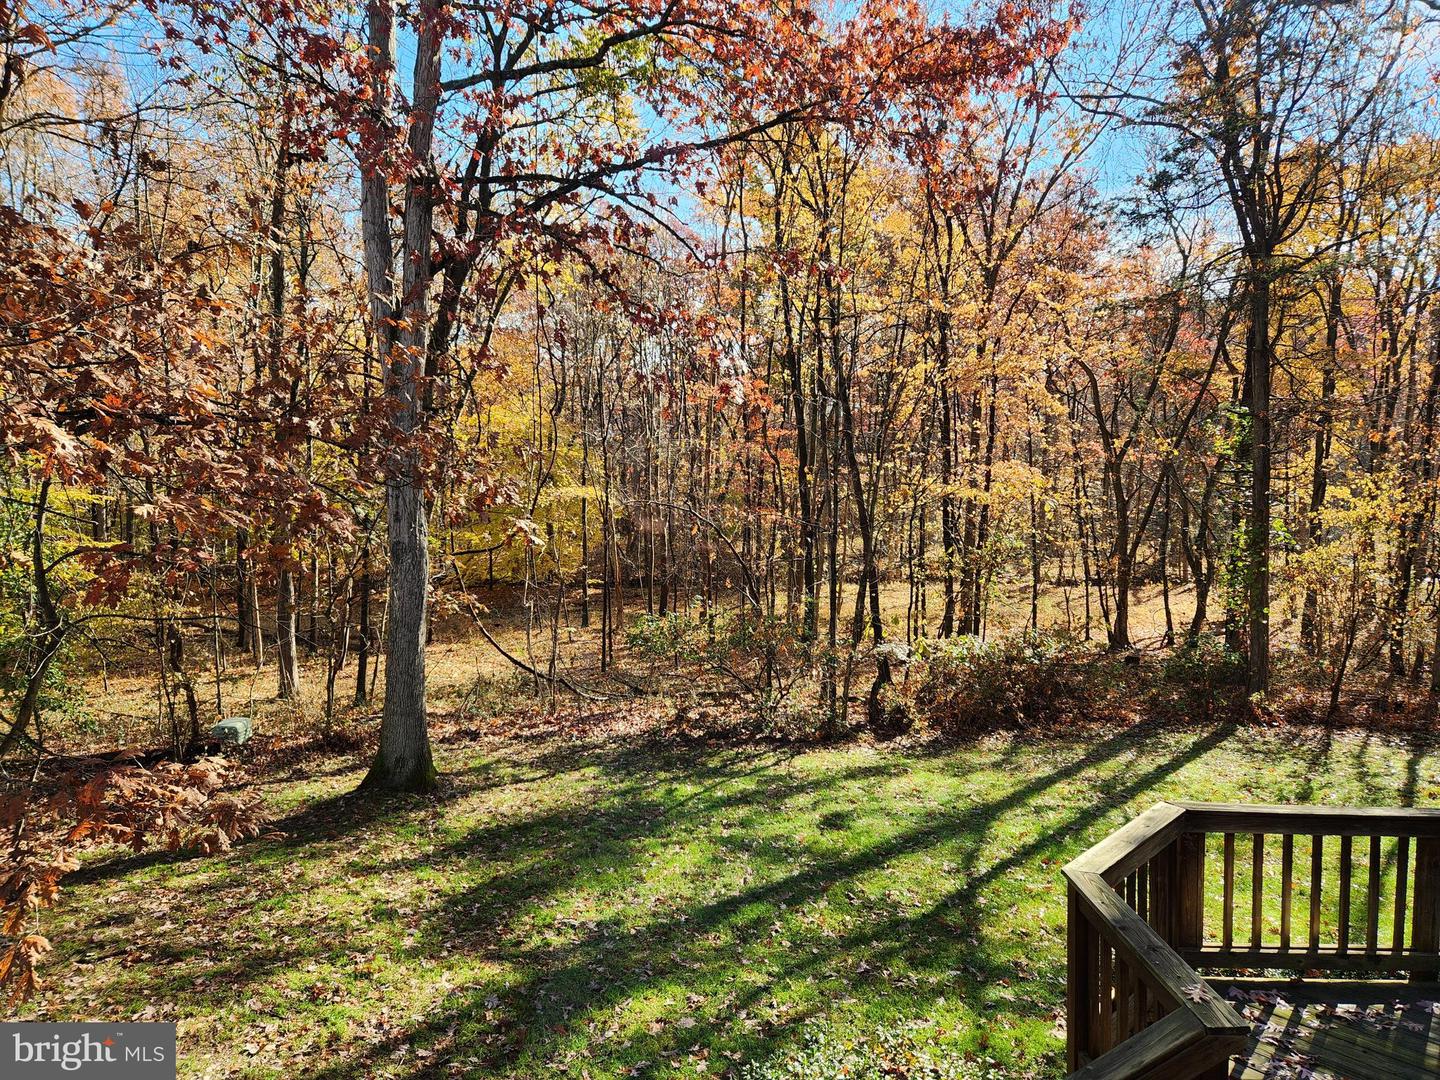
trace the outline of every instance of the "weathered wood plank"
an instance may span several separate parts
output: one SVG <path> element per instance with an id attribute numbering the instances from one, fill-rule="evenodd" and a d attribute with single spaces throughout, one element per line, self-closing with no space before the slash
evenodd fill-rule
<path id="1" fill-rule="evenodd" d="M 1169 941 L 1171 937 L 1171 919 L 1174 903 L 1173 847 L 1168 846 L 1153 857 L 1147 865 L 1151 882 L 1150 903 L 1147 922 L 1162 939 Z"/>
<path id="2" fill-rule="evenodd" d="M 1082 1052 L 1088 1052 L 1088 1004 L 1094 985 L 1093 971 L 1090 962 L 1094 933 L 1073 883 L 1067 886 L 1067 976 L 1066 999 L 1067 1021 L 1067 1069 L 1072 1072 L 1080 1067 Z"/>
<path id="3" fill-rule="evenodd" d="M 1234 913 L 1235 899 L 1235 833 L 1224 833 L 1223 852 L 1223 919 L 1222 942 L 1227 949 L 1233 946 Z"/>
<path id="4" fill-rule="evenodd" d="M 1291 929 L 1293 894 L 1294 835 L 1286 833 L 1282 838 L 1281 924 L 1280 941 L 1282 949 L 1289 949 L 1291 941 Z"/>
<path id="5" fill-rule="evenodd" d="M 1080 855 L 1066 867 L 1077 872 L 1098 874 L 1112 884 L 1147 862 L 1172 842 L 1185 812 L 1175 805 L 1162 802 L 1148 809 Z"/>
<path id="6" fill-rule="evenodd" d="M 1299 1061 L 1317 1075 L 1343 1076 L 1350 1080 L 1393 1080 L 1440 1075 L 1440 1021 L 1429 1001 L 1432 990 L 1393 982 L 1361 982 L 1322 980 L 1277 983 L 1249 980 L 1227 980 L 1216 985 L 1225 990 L 1228 984 L 1246 992 L 1261 1022 L 1247 1052 L 1234 1069 L 1232 1077 L 1257 1078 L 1291 1074 Z M 1267 1036 L 1263 1042 L 1257 1039 L 1261 1031 Z"/>
<path id="7" fill-rule="evenodd" d="M 1366 942 L 1366 952 L 1372 956 L 1379 951 L 1379 942 L 1378 935 L 1381 885 L 1381 858 L 1382 850 L 1381 837 L 1377 835 L 1370 838 L 1368 862 Z"/>
<path id="8" fill-rule="evenodd" d="M 1353 856 L 1351 835 L 1342 835 L 1340 843 L 1339 862 L 1339 902 L 1337 951 L 1342 954 L 1348 952 L 1350 925 Z"/>
<path id="9" fill-rule="evenodd" d="M 1253 835 L 1252 869 L 1251 924 L 1251 946 L 1258 949 L 1263 943 L 1263 906 L 1264 884 L 1265 834 L 1258 832 Z"/>
<path id="10" fill-rule="evenodd" d="M 1276 947 L 1226 949 L 1218 946 L 1203 946 L 1199 948 L 1179 950 L 1181 958 L 1191 965 L 1201 968 L 1273 968 L 1349 972 L 1402 972 L 1412 970 L 1428 970 L 1440 964 L 1440 952 L 1406 949 L 1398 953 L 1387 951 L 1372 956 L 1354 950 L 1341 954 L 1333 948 L 1280 950 Z"/>
<path id="11" fill-rule="evenodd" d="M 1270 833 L 1286 832 L 1350 836 L 1393 835 L 1440 837 L 1440 809 L 1382 808 L 1352 808 L 1316 806 L 1257 805 L 1179 802 L 1174 804 L 1187 812 L 1185 828 L 1203 832 Z"/>
<path id="12" fill-rule="evenodd" d="M 1114 953 L 1102 935 L 1099 945 L 1099 958 L 1095 1012 L 1092 1022 L 1091 1054 L 1096 1057 L 1104 1054 L 1113 1047 L 1114 1021 L 1113 1014 L 1114 992 L 1112 958 Z"/>
<path id="13" fill-rule="evenodd" d="M 1174 901 L 1176 916 L 1172 941 L 1176 946 L 1189 947 L 1201 945 L 1204 939 L 1204 894 L 1205 836 L 1199 833 L 1184 832 L 1175 843 L 1176 872 L 1175 877 L 1176 896 Z"/>
<path id="14" fill-rule="evenodd" d="M 1396 859 L 1396 880 L 1392 934 L 1392 952 L 1399 952 L 1403 950 L 1406 939 L 1406 926 L 1408 910 L 1407 901 L 1410 837 L 1402 836 L 1398 841 Z"/>
<path id="15" fill-rule="evenodd" d="M 1117 959 L 1115 966 L 1116 1006 L 1115 1011 L 1112 1046 L 1117 1045 L 1130 1037 L 1138 1028 L 1132 1025 L 1131 1013 L 1134 994 L 1134 977 L 1129 965 Z"/>
<path id="16" fill-rule="evenodd" d="M 1433 952 L 1440 948 L 1440 839 L 1424 837 L 1417 840 L 1413 880 L 1414 907 L 1411 936 L 1411 944 L 1414 951 Z M 1440 977 L 1440 964 L 1412 969 L 1412 981 L 1433 981 Z"/>
<path id="17" fill-rule="evenodd" d="M 1180 1009 L 1076 1071 L 1067 1080 L 1194 1080 L 1216 1064 L 1226 1062 L 1234 1053 L 1243 1052 L 1244 1038 L 1212 1036 L 1186 1011 Z"/>

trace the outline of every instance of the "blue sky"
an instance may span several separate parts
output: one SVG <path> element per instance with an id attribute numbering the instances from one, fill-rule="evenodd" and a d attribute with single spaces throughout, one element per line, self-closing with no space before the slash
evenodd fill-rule
<path id="1" fill-rule="evenodd" d="M 1100 78 L 1154 77 L 1161 74 L 1156 58 L 1146 51 L 1145 41 L 1155 42 L 1159 23 L 1171 21 L 1187 0 L 1094 0 L 1075 40 L 1059 62 L 1066 84 L 1075 88 Z M 1133 190 L 1135 181 L 1146 171 L 1149 134 L 1112 123 L 1096 142 L 1084 165 L 1104 198 L 1122 197 Z M 162 76 L 145 44 L 156 36 L 153 21 L 142 11 L 106 29 L 101 36 L 105 59 L 125 69 L 139 97 L 150 92 Z M 972 17 L 972 5 L 954 0 L 932 0 L 933 13 L 963 22 Z M 400 64 L 403 77 L 414 54 L 409 42 L 402 38 Z M 843 17 L 847 0 L 834 9 L 834 17 Z M 681 217 L 693 216 L 682 203 Z M 641 117 L 654 125 L 653 114 Z M 1433 31 L 1428 40 L 1440 42 Z"/>

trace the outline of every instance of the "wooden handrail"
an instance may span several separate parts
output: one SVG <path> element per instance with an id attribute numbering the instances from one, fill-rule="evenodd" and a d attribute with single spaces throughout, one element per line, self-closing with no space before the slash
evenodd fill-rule
<path id="1" fill-rule="evenodd" d="M 1068 1058 L 1071 1075 L 1089 1080 L 1123 1080 L 1225 1076 L 1230 1056 L 1244 1048 L 1249 1026 L 1211 990 L 1195 968 L 1238 967 L 1411 972 L 1412 979 L 1434 979 L 1440 968 L 1440 810 L 1277 806 L 1167 802 L 1154 805 L 1064 867 L 1069 895 Z M 1207 937 L 1205 914 L 1207 837 L 1223 836 L 1223 931 Z M 1321 941 L 1326 838 L 1334 838 L 1339 878 L 1336 942 Z M 1250 895 L 1249 940 L 1236 940 L 1237 856 L 1249 848 Z M 1265 907 L 1266 869 L 1279 867 L 1281 881 Z M 1295 881 L 1298 875 L 1310 898 L 1306 911 L 1297 911 Z M 1351 940 L 1354 919 L 1361 918 L 1365 928 Z M 1265 919 L 1279 906 L 1278 930 Z M 1278 838 L 1279 852 L 1267 851 L 1267 838 Z M 1357 848 L 1368 853 L 1362 865 L 1356 857 Z"/>
<path id="2" fill-rule="evenodd" d="M 1183 830 L 1225 837 L 1224 930 L 1219 940 L 1175 942 L 1184 958 L 1201 967 L 1255 967 L 1365 972 L 1409 972 L 1413 981 L 1432 981 L 1440 970 L 1440 810 L 1428 809 L 1181 803 Z M 1248 940 L 1237 940 L 1234 927 L 1234 841 L 1237 836 L 1250 836 L 1251 914 Z M 1279 841 L 1282 871 L 1279 894 L 1280 931 L 1278 940 L 1267 940 L 1263 916 L 1266 860 L 1272 858 L 1273 838 Z M 1338 878 L 1334 941 L 1322 941 L 1327 857 L 1332 852 Z M 1294 893 L 1297 878 L 1310 898 L 1307 911 L 1297 912 Z M 1310 847 L 1310 859 L 1295 860 L 1297 841 Z M 1352 924 L 1363 918 L 1363 929 Z"/>
<path id="3" fill-rule="evenodd" d="M 1172 1013 L 1071 1074 L 1068 1080 L 1113 1080 L 1117 1077 L 1126 1077 L 1135 1080 L 1189 1080 L 1213 1065 L 1211 1061 L 1197 1061 L 1188 1066 L 1182 1059 L 1196 1057 L 1202 1052 L 1210 1034 L 1186 1011 Z"/>
<path id="4" fill-rule="evenodd" d="M 1162 802 L 1145 811 L 1068 864 L 1064 872 L 1088 872 L 1096 874 L 1112 884 L 1153 858 L 1178 836 L 1186 811 L 1180 806 Z"/>
<path id="5" fill-rule="evenodd" d="M 1316 806 L 1179 802 L 1167 805 L 1184 811 L 1186 830 L 1206 833 L 1321 834 L 1326 835 L 1440 837 L 1440 809 L 1414 808 L 1367 808 Z"/>

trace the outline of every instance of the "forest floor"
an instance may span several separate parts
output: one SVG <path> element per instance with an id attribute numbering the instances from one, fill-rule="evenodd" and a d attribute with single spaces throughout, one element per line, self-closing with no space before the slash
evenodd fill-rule
<path id="1" fill-rule="evenodd" d="M 189 630 L 186 653 L 203 721 L 216 715 L 252 717 L 259 732 L 276 741 L 306 740 L 325 728 L 375 720 L 379 700 L 354 708 L 356 661 L 353 648 L 336 680 L 332 718 L 325 721 L 327 656 L 301 650 L 301 694 L 297 701 L 276 700 L 277 669 L 271 646 L 260 669 L 227 637 L 223 640 L 221 673 L 214 673 L 210 636 L 203 626 Z M 158 676 L 164 661 L 143 636 L 131 635 L 125 648 L 112 651 L 107 665 L 97 665 L 89 649 L 77 653 L 83 668 L 71 690 L 72 708 L 49 725 L 47 743 L 53 751 L 80 753 L 166 745 L 170 737 L 165 700 Z M 440 609 L 432 642 L 426 651 L 430 708 L 439 715 L 484 714 L 502 706 L 518 692 L 534 691 L 538 684 L 482 637 L 466 608 Z M 591 627 L 579 627 L 578 605 L 571 601 L 554 636 L 558 672 L 585 684 L 630 693 L 637 678 L 654 694 L 694 692 L 695 671 L 679 671 L 630 654 L 623 631 L 616 635 L 615 653 L 622 682 L 599 671 L 598 598 Z M 527 610 L 519 587 L 470 590 L 488 632 L 512 657 L 546 670 L 553 639 L 542 601 Z M 1084 637 L 1084 602 L 1079 590 L 1048 586 L 1039 599 L 1040 625 Z M 986 625 L 991 638 L 1025 628 L 1029 616 L 1029 584 L 1014 581 L 1004 588 Z M 1159 586 L 1137 588 L 1131 622 L 1137 646 L 1156 647 L 1166 627 Z M 903 641 L 907 591 L 905 583 L 889 583 L 882 594 L 889 638 Z M 1172 593 L 1172 623 L 1181 634 L 1194 606 L 1191 591 L 1177 587 Z M 383 694 L 383 657 L 370 667 L 369 684 Z M 1103 643 L 1105 632 L 1097 606 L 1091 611 L 1091 639 Z M 645 611 L 644 603 L 633 598 L 626 612 L 627 625 Z M 1277 623 L 1277 641 L 1286 628 L 1283 616 Z M 853 594 L 844 600 L 846 625 Z M 929 612 L 932 630 L 939 608 Z"/>
<path id="2" fill-rule="evenodd" d="M 685 745 L 658 737 L 638 702 L 631 713 L 569 707 L 544 724 L 516 725 L 511 717 L 440 727 L 437 755 L 445 779 L 438 799 L 355 796 L 363 765 L 357 752 L 256 766 L 276 831 L 219 856 L 119 855 L 92 862 L 67 879 L 59 907 L 43 920 L 56 951 L 43 966 L 48 985 L 20 1014 L 29 1020 L 134 1019 L 178 1020 L 181 1075 L 219 1077 L 715 1077 L 925 1076 L 1044 1078 L 1062 1075 L 1065 917 L 1060 865 L 1157 799 L 1440 805 L 1440 751 L 1409 734 L 1226 724 L 1102 727 L 1034 741 L 995 736 L 966 746 L 859 741 L 827 748 Z M 854 1069 L 858 1043 L 876 1072 Z"/>

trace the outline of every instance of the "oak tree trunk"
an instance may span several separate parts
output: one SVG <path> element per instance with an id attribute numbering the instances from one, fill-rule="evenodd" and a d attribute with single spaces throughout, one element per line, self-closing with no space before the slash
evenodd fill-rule
<path id="1" fill-rule="evenodd" d="M 439 87 L 441 34 L 437 7 L 423 5 L 416 42 L 412 101 L 408 115 L 408 146 L 412 169 L 406 185 L 402 243 L 400 304 L 395 301 L 388 187 L 380 162 L 369 162 L 362 179 L 362 219 L 373 320 L 381 347 L 385 383 L 400 441 L 385 463 L 386 505 L 390 555 L 389 596 L 386 614 L 386 676 L 379 748 L 363 786 L 391 790 L 425 791 L 437 783 L 426 723 L 425 645 L 427 637 L 429 572 L 427 504 L 418 451 L 410 440 L 422 424 L 421 372 L 426 357 L 435 176 L 431 156 Z M 375 0 L 366 7 L 370 44 L 380 61 L 376 66 L 376 103 L 386 127 L 393 127 L 391 82 L 396 48 L 392 9 L 382 0 Z"/>

